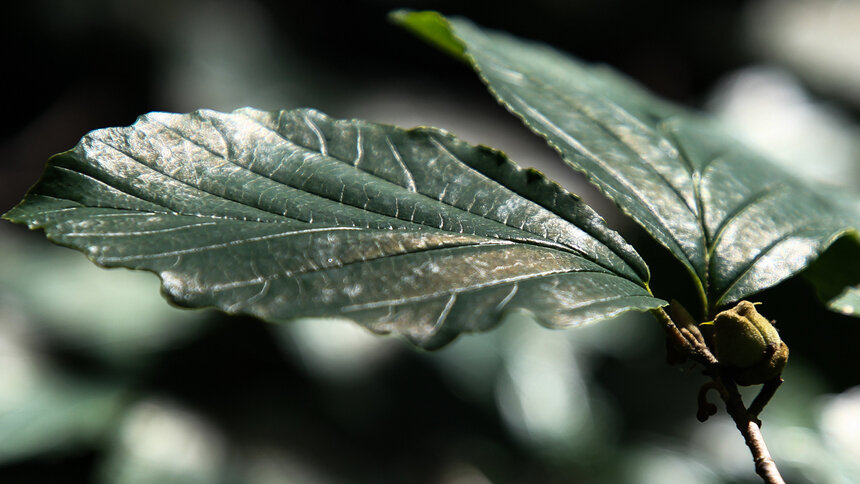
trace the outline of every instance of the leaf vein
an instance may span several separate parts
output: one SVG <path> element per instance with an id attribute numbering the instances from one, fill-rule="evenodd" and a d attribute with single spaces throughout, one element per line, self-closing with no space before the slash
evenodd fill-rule
<path id="1" fill-rule="evenodd" d="M 238 239 L 226 242 L 177 250 L 151 254 L 141 254 L 129 256 L 103 257 L 101 261 L 113 263 L 116 262 L 128 262 L 138 260 L 157 259 L 179 255 L 192 254 L 246 244 L 247 243 L 254 243 L 279 238 L 310 233 L 329 231 L 354 230 L 364 230 L 356 227 L 328 227 L 324 228 L 314 228 L 284 232 L 280 233 L 254 237 Z"/>

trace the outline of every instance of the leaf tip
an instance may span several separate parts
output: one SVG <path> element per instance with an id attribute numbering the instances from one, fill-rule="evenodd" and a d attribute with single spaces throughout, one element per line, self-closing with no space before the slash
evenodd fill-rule
<path id="1" fill-rule="evenodd" d="M 26 200 L 26 198 L 15 206 L 6 212 L 0 215 L 0 220 L 4 220 L 13 223 L 19 224 L 26 223 L 27 219 L 21 216 L 21 207 Z"/>
<path id="2" fill-rule="evenodd" d="M 389 13 L 389 19 L 394 23 L 402 27 L 431 44 L 460 60 L 466 61 L 465 46 L 454 34 L 447 18 L 438 12 L 434 11 L 415 11 L 407 9 L 399 9 Z"/>

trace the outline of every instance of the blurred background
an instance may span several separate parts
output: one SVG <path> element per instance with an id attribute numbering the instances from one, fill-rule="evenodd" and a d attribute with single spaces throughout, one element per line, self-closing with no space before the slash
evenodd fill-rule
<path id="1" fill-rule="evenodd" d="M 704 425 L 695 421 L 697 388 L 705 380 L 693 367 L 667 367 L 660 327 L 638 314 L 576 330 L 551 332 L 525 320 L 511 320 L 489 333 L 463 337 L 437 353 L 418 352 L 397 339 L 372 335 L 348 324 L 319 320 L 277 325 L 205 311 L 174 310 L 160 298 L 154 275 L 96 268 L 77 252 L 51 245 L 38 233 L 0 222 L 0 482 L 7 483 L 545 483 L 758 483 L 741 437 L 723 412 Z M 6 98 L 0 133 L 0 212 L 10 209 L 37 179 L 48 156 L 71 147 L 90 129 L 131 124 L 139 114 L 156 110 L 315 107 L 335 117 L 356 117 L 404 126 L 427 125 L 445 128 L 472 142 L 503 149 L 519 164 L 537 167 L 583 197 L 637 247 L 651 266 L 657 295 L 682 291 L 688 279 L 672 259 L 492 100 L 473 72 L 386 22 L 387 11 L 403 6 L 466 15 L 482 25 L 545 41 L 585 59 L 610 64 L 669 99 L 709 111 L 724 119 L 739 137 L 799 174 L 847 189 L 860 189 L 860 2 L 827 0 L 674 1 L 536 0 L 531 2 L 210 0 L 36 0 L 5 5 L 0 32 Z M 785 384 L 764 413 L 764 434 L 785 477 L 792 483 L 860 483 L 860 321 L 824 311 L 802 276 L 761 294 L 762 312 L 775 320 L 792 351 Z"/>

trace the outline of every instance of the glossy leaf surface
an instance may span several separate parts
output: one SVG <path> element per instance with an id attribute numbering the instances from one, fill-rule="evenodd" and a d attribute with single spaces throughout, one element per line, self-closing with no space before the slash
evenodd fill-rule
<path id="1" fill-rule="evenodd" d="M 402 334 L 418 345 L 432 348 L 448 342 L 459 333 L 489 328 L 509 311 L 526 310 L 551 327 L 567 327 L 605 318 L 630 309 L 644 310 L 663 304 L 647 291 L 648 270 L 638 255 L 585 204 L 536 172 L 519 168 L 496 151 L 468 145 L 441 131 L 423 128 L 411 130 L 353 120 L 335 120 L 313 110 L 271 112 L 243 109 L 227 114 L 204 110 L 187 115 L 150 113 L 128 128 L 109 128 L 88 133 L 75 149 L 52 158 L 41 181 L 6 218 L 42 229 L 56 243 L 82 250 L 99 265 L 148 270 L 160 275 L 164 293 L 177 304 L 192 307 L 216 306 L 230 313 L 246 313 L 274 321 L 307 316 L 337 317 L 354 320 L 377 332 Z"/>
<path id="2" fill-rule="evenodd" d="M 609 68 L 589 65 L 542 44 L 483 29 L 464 19 L 445 19 L 433 12 L 396 12 L 393 19 L 471 63 L 497 99 L 529 127 L 548 141 L 574 169 L 585 173 L 586 177 L 681 261 L 693 277 L 708 312 L 773 285 L 801 270 L 836 239 L 852 230 L 851 217 L 812 188 L 741 145 L 712 120 L 656 98 Z M 448 25 L 448 36 L 441 34 L 441 25 Z M 459 41 L 461 54 L 450 45 Z"/>

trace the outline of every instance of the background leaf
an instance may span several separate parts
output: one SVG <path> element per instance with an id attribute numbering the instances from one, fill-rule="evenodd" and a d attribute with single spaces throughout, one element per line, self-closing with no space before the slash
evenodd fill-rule
<path id="1" fill-rule="evenodd" d="M 716 122 L 660 100 L 606 67 L 586 65 L 549 47 L 480 28 L 464 19 L 447 19 L 449 30 L 461 43 L 467 58 L 499 101 L 551 144 L 574 169 L 584 172 L 591 181 L 680 260 L 693 277 L 706 313 L 773 285 L 801 270 L 836 239 L 853 229 L 850 215 L 812 188 L 733 140 Z M 395 12 L 394 19 L 433 42 L 440 38 L 438 23 L 447 21 L 438 14 Z"/>
<path id="2" fill-rule="evenodd" d="M 831 309 L 846 315 L 860 317 L 860 286 L 849 286 L 841 293 L 836 297 L 830 300 L 828 304 Z"/>
<path id="3" fill-rule="evenodd" d="M 814 284 L 819 299 L 828 305 L 831 310 L 843 314 L 860 318 L 860 241 L 852 237 L 846 237 L 837 241 L 817 260 L 808 268 L 804 272 L 804 276 Z"/>
<path id="4" fill-rule="evenodd" d="M 187 115 L 150 113 L 129 128 L 111 128 L 90 132 L 75 149 L 52 158 L 41 181 L 6 218 L 45 230 L 51 241 L 82 250 L 99 265 L 149 270 L 160 275 L 164 293 L 177 304 L 190 307 L 216 306 L 230 313 L 249 313 L 272 321 L 316 315 L 352 319 L 378 332 L 400 334 L 429 349 L 448 342 L 460 332 L 487 329 L 513 309 L 529 310 L 550 327 L 567 327 L 612 316 L 630 309 L 647 309 L 663 304 L 647 291 L 648 270 L 637 254 L 586 205 L 535 171 L 521 170 L 498 152 L 466 144 L 441 131 L 426 129 L 406 130 L 359 121 L 337 121 L 311 110 L 271 112 L 243 109 L 230 114 L 202 111 Z"/>

